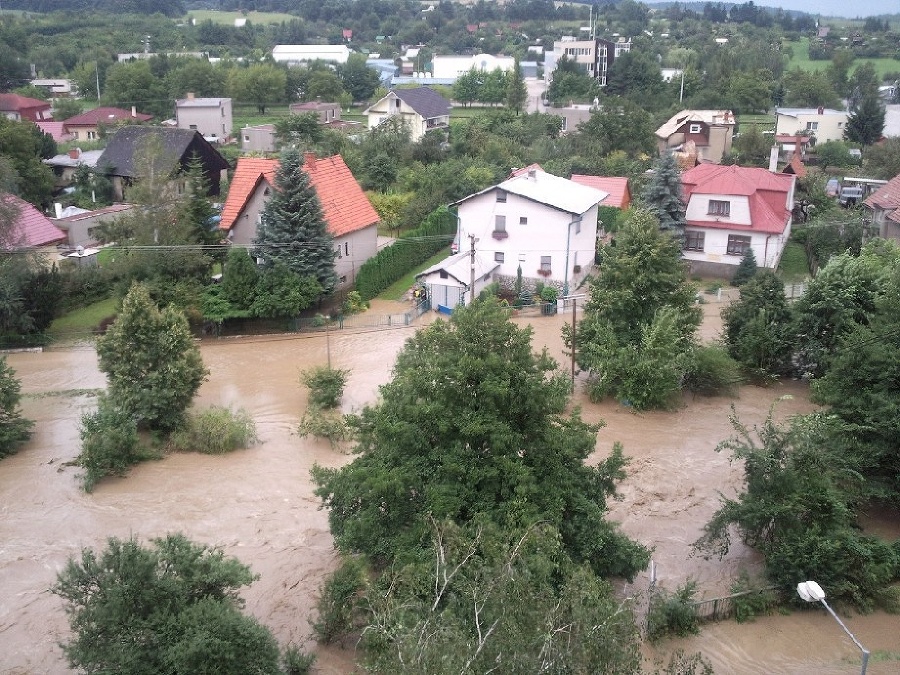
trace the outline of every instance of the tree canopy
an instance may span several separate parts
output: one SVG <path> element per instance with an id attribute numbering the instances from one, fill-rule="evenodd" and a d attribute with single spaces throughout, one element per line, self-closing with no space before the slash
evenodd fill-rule
<path id="1" fill-rule="evenodd" d="M 6 363 L 6 356 L 1 356 L 0 361 L 0 459 L 15 452 L 26 441 L 30 438 L 33 422 L 24 418 L 19 407 L 21 396 L 21 384 L 15 376 L 15 371 Z"/>

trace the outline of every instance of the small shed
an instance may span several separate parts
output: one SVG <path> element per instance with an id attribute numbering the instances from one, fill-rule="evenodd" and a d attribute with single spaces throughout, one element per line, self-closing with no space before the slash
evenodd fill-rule
<path id="1" fill-rule="evenodd" d="M 416 280 L 425 285 L 432 308 L 436 311 L 450 313 L 456 306 L 468 304 L 471 300 L 469 289 L 472 277 L 472 252 L 464 251 L 451 256 L 416 275 Z M 499 267 L 499 263 L 477 252 L 474 254 L 475 296 L 491 283 L 493 272 Z"/>

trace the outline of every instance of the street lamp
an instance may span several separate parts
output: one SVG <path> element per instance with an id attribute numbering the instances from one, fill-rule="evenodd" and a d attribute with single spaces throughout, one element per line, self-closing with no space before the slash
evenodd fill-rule
<path id="1" fill-rule="evenodd" d="M 865 675 L 870 652 L 866 649 L 862 645 L 825 601 L 825 592 L 816 581 L 808 581 L 802 582 L 797 585 L 797 592 L 804 601 L 809 602 L 819 601 L 825 607 L 855 644 L 862 651 L 862 660 L 861 675 Z"/>

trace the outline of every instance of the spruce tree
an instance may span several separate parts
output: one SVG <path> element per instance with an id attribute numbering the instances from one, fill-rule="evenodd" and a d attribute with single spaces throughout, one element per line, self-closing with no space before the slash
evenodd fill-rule
<path id="1" fill-rule="evenodd" d="M 751 280 L 756 275 L 758 268 L 754 252 L 752 248 L 748 248 L 744 254 L 738 266 L 732 279 L 732 283 L 735 287 L 739 287 Z"/>
<path id="2" fill-rule="evenodd" d="M 520 63 L 517 57 L 514 62 L 514 69 L 508 73 L 505 101 L 507 109 L 514 110 L 518 114 L 526 105 L 528 94 L 526 85 L 523 78 Z"/>
<path id="3" fill-rule="evenodd" d="M 683 239 L 686 222 L 686 206 L 682 199 L 682 191 L 680 171 L 673 153 L 666 153 L 656 162 L 654 172 L 642 195 L 643 200 L 653 215 L 658 218 L 661 230 L 670 232 L 678 240 Z"/>
<path id="4" fill-rule="evenodd" d="M 302 158 L 298 150 L 290 149 L 282 153 L 279 167 L 275 175 L 275 189 L 262 214 L 262 221 L 254 241 L 253 256 L 262 260 L 265 267 L 270 268 L 280 261 L 299 277 L 313 277 L 322 288 L 325 295 L 331 293 L 336 285 L 335 260 L 336 254 L 332 236 L 328 231 L 319 199 L 310 182 L 310 176 L 302 169 Z"/>
<path id="5" fill-rule="evenodd" d="M 864 96 L 859 106 L 849 117 L 845 131 L 845 136 L 847 140 L 858 143 L 864 146 L 870 146 L 880 139 L 883 133 L 885 124 L 885 109 L 875 93 Z"/>

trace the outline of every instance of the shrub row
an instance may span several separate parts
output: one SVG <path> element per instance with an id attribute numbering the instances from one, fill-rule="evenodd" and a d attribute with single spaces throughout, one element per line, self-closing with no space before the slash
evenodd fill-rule
<path id="1" fill-rule="evenodd" d="M 440 207 L 430 214 L 420 227 L 403 234 L 397 241 L 383 249 L 361 266 L 356 281 L 356 289 L 364 300 L 370 300 L 401 278 L 412 269 L 434 255 L 448 244 L 456 233 L 456 217 L 445 207 Z"/>

